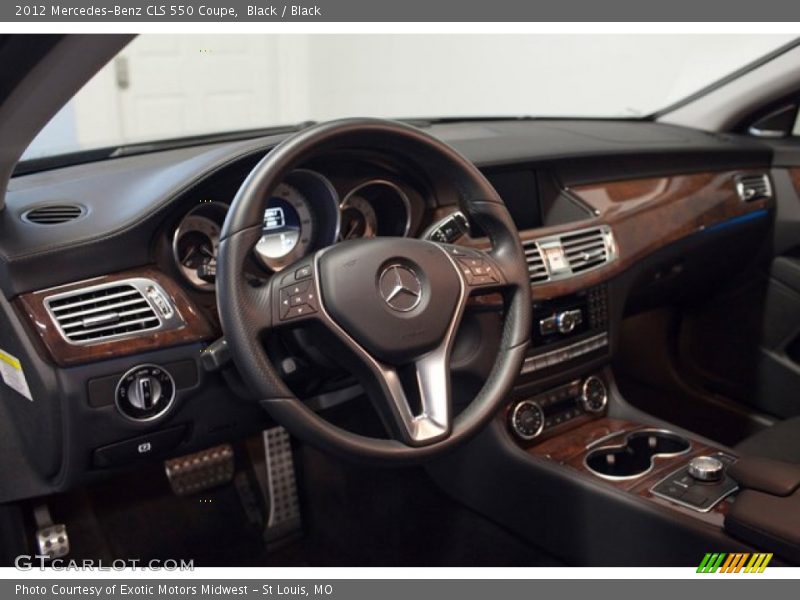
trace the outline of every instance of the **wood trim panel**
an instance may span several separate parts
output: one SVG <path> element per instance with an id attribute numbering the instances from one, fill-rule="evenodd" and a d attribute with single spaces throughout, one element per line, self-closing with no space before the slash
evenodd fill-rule
<path id="1" fill-rule="evenodd" d="M 572 292 L 600 282 L 625 270 L 637 261 L 659 249 L 719 223 L 771 206 L 772 201 L 764 199 L 749 203 L 742 202 L 736 190 L 736 176 L 749 173 L 746 171 L 726 171 L 662 177 L 577 186 L 569 191 L 595 211 L 597 217 L 580 225 L 605 224 L 612 226 L 618 249 L 618 259 L 606 267 L 562 282 L 540 285 L 535 288 L 540 296 L 553 297 Z M 527 233 L 526 237 L 534 238 L 551 233 L 541 230 Z M 559 229 L 563 231 L 576 228 L 573 224 Z"/>
<path id="2" fill-rule="evenodd" d="M 218 335 L 209 321 L 175 282 L 161 271 L 153 267 L 145 267 L 20 295 L 13 302 L 25 322 L 36 335 L 54 363 L 60 366 L 72 366 L 99 360 L 115 358 L 158 349 L 213 339 Z M 174 329 L 149 333 L 145 332 L 132 338 L 107 341 L 84 345 L 69 344 L 57 330 L 44 305 L 44 298 L 53 294 L 71 291 L 93 285 L 109 283 L 134 277 L 142 277 L 155 280 L 168 294 L 177 312 L 184 321 L 184 325 Z"/>
<path id="3" fill-rule="evenodd" d="M 721 526 L 729 505 L 724 500 L 707 513 L 700 513 L 654 496 L 649 491 L 652 486 L 696 456 L 712 454 L 724 450 L 690 438 L 692 445 L 688 453 L 672 457 L 656 457 L 653 470 L 637 479 L 618 481 L 604 479 L 593 474 L 584 464 L 588 446 L 613 434 L 622 434 L 648 428 L 649 426 L 607 418 L 600 418 L 578 426 L 572 430 L 561 435 L 530 444 L 525 448 L 531 455 L 556 462 L 606 485 L 631 493 L 668 508 L 694 517 L 714 525 Z"/>
<path id="4" fill-rule="evenodd" d="M 796 193 L 800 196 L 800 168 L 788 168 L 790 178 Z"/>
<path id="5" fill-rule="evenodd" d="M 736 176 L 763 173 L 763 169 L 688 174 L 580 185 L 566 190 L 596 213 L 595 217 L 563 225 L 519 231 L 522 241 L 563 233 L 577 229 L 606 224 L 612 227 L 618 250 L 618 260 L 602 268 L 562 281 L 539 284 L 531 288 L 535 298 L 552 298 L 575 292 L 607 280 L 619 274 L 644 257 L 666 246 L 719 223 L 775 205 L 773 200 L 764 199 L 747 203 L 740 199 L 736 190 Z M 459 242 L 487 249 L 489 241 L 484 238 L 479 240 L 463 240 Z M 800 168 L 791 173 L 800 194 Z"/>

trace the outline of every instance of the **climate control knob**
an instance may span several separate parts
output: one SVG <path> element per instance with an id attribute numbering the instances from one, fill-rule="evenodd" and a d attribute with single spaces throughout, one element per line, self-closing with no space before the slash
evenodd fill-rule
<path id="1" fill-rule="evenodd" d="M 583 407 L 587 412 L 594 413 L 602 412 L 606 407 L 608 400 L 608 391 L 605 382 L 599 377 L 594 375 L 587 378 L 582 384 L 580 401 Z"/>
<path id="2" fill-rule="evenodd" d="M 115 392 L 115 401 L 117 408 L 122 415 L 130 419 L 138 421 L 148 421 L 158 418 L 168 410 L 174 400 L 175 394 L 175 384 L 171 374 L 160 366 L 149 364 L 135 367 L 126 372 L 118 382 Z"/>
<path id="3" fill-rule="evenodd" d="M 525 400 L 518 403 L 512 411 L 510 420 L 512 429 L 517 436 L 524 440 L 531 440 L 539 436 L 544 428 L 545 418 L 541 407 L 536 402 L 529 400 Z"/>

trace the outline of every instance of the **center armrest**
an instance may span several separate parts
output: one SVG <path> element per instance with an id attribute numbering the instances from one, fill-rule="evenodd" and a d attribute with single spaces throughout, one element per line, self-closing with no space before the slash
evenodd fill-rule
<path id="1" fill-rule="evenodd" d="M 751 457 L 743 457 L 728 469 L 728 474 L 739 483 L 741 488 L 759 491 L 771 495 L 784 497 L 792 494 L 800 488 L 800 465 L 765 458 Z"/>

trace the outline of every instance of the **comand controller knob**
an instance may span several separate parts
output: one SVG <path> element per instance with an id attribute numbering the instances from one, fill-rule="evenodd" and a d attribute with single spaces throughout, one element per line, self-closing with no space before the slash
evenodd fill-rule
<path id="1" fill-rule="evenodd" d="M 690 476 L 699 481 L 704 482 L 713 482 L 722 479 L 724 472 L 724 466 L 723 462 L 716 458 L 711 456 L 701 456 L 692 459 L 689 463 L 688 470 Z"/>

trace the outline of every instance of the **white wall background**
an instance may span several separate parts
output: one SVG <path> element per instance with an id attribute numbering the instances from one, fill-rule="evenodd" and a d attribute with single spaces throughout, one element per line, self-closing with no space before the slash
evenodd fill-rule
<path id="1" fill-rule="evenodd" d="M 349 116 L 382 116 L 391 117 L 503 115 L 566 116 L 632 116 L 656 111 L 790 40 L 794 36 L 754 35 L 395 35 L 148 35 L 137 38 L 75 97 L 31 145 L 26 157 L 104 145 Z M 120 76 L 126 73 L 128 86 L 120 86 Z"/>

